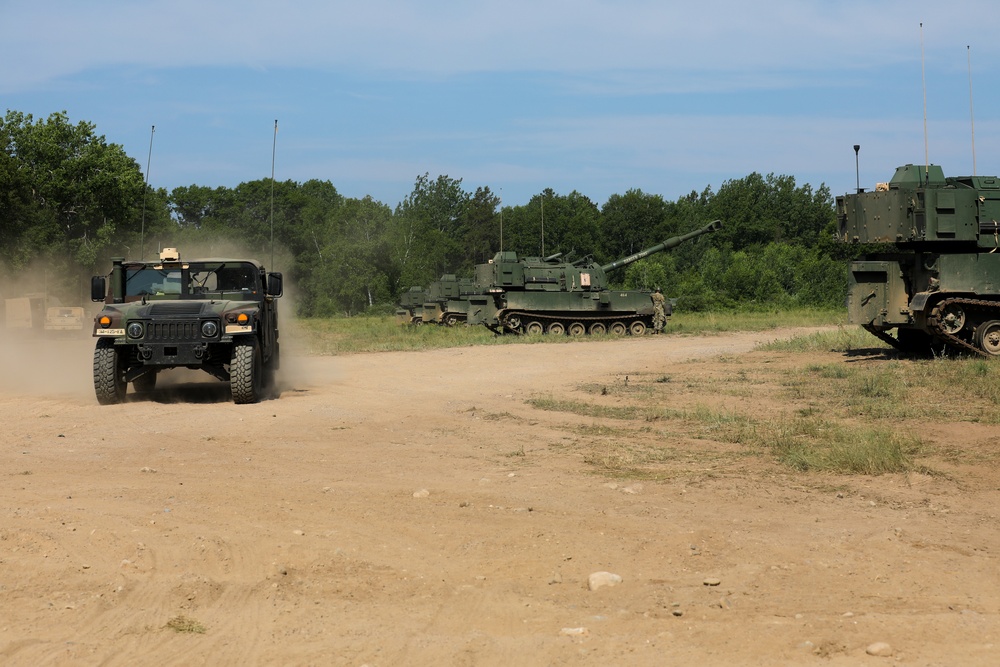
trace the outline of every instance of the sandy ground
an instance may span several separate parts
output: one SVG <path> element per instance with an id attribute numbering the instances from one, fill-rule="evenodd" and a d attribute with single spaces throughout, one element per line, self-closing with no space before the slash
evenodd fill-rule
<path id="1" fill-rule="evenodd" d="M 675 382 L 738 355 L 743 367 L 775 360 L 752 350 L 757 342 L 793 331 L 704 337 L 659 337 L 561 345 L 519 345 L 285 360 L 280 397 L 245 407 L 231 404 L 227 387 L 200 373 L 179 373 L 151 395 L 118 406 L 98 407 L 91 387 L 91 340 L 5 344 L 0 392 L 0 665 L 801 665 L 1000 665 L 1000 538 L 997 527 L 1000 474 L 988 465 L 962 474 L 861 477 L 799 475 L 752 456 L 718 470 L 694 456 L 661 482 L 610 479 L 594 473 L 567 421 L 596 430 L 599 420 L 536 410 L 524 402 L 536 395 L 570 396 L 584 382 L 620 382 L 625 375 L 669 372 Z M 929 428 L 925 436 L 961 446 L 996 448 L 1000 428 L 967 424 Z M 599 570 L 618 574 L 622 583 L 590 591 L 587 577 Z M 892 655 L 878 658 L 865 652 L 876 641 L 890 644 Z"/>

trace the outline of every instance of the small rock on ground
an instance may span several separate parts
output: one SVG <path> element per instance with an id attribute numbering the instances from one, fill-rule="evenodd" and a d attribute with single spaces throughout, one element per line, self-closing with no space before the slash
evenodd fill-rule
<path id="1" fill-rule="evenodd" d="M 622 582 L 622 577 L 613 573 L 603 571 L 592 573 L 588 579 L 588 585 L 590 590 L 593 591 L 604 586 L 614 586 Z"/>
<path id="2" fill-rule="evenodd" d="M 888 643 L 882 642 L 876 642 L 869 645 L 866 649 L 866 654 L 878 657 L 889 657 L 893 655 L 893 649 Z"/>

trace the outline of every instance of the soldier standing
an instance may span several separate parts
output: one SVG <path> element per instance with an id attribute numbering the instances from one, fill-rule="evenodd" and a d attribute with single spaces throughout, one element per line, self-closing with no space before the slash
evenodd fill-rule
<path id="1" fill-rule="evenodd" d="M 653 329 L 656 334 L 661 333 L 666 321 L 664 306 L 665 299 L 658 286 L 651 295 L 651 299 L 653 303 Z"/>

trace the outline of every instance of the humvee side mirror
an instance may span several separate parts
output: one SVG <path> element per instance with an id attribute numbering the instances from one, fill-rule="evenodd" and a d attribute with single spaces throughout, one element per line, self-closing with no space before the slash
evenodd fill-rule
<path id="1" fill-rule="evenodd" d="M 281 297 L 283 292 L 282 283 L 282 274 L 277 272 L 273 272 L 267 274 L 267 287 L 266 292 L 268 296 L 277 297 Z"/>
<path id="2" fill-rule="evenodd" d="M 91 282 L 91 301 L 104 301 L 107 293 L 105 276 L 93 276 Z"/>

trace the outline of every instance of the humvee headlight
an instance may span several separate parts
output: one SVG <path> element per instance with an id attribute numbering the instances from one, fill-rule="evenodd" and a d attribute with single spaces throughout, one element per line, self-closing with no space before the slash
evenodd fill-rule
<path id="1" fill-rule="evenodd" d="M 207 320 L 202 323 L 201 327 L 202 335 L 207 338 L 211 338 L 216 336 L 218 332 L 218 326 L 215 322 L 211 320 Z"/>
<path id="2" fill-rule="evenodd" d="M 249 316 L 245 313 L 239 313 L 236 319 L 236 323 L 240 325 L 247 325 L 249 321 Z"/>
<path id="3" fill-rule="evenodd" d="M 108 328 L 111 323 L 111 319 L 108 315 L 104 315 L 99 318 L 98 323 L 103 328 Z"/>
<path id="4" fill-rule="evenodd" d="M 141 323 L 137 322 L 132 322 L 128 324 L 126 329 L 127 335 L 131 338 L 141 338 L 143 333 L 143 327 Z"/>

